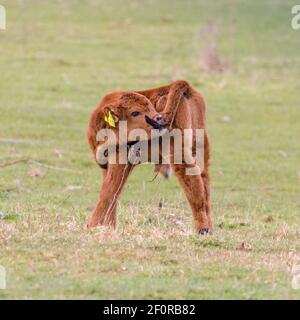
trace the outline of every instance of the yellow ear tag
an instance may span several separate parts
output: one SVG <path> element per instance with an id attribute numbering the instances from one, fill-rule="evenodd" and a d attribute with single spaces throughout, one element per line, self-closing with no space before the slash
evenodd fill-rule
<path id="1" fill-rule="evenodd" d="M 104 120 L 112 127 L 116 127 L 115 120 L 113 116 L 109 110 L 108 115 L 109 116 L 105 116 Z"/>

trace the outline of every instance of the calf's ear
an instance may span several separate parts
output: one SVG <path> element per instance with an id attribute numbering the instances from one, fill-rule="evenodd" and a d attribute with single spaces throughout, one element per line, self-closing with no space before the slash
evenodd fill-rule
<path id="1" fill-rule="evenodd" d="M 109 127 L 116 128 L 118 125 L 119 120 L 124 120 L 124 111 L 122 107 L 120 106 L 109 105 L 104 108 L 104 114 L 103 119 L 104 121 Z"/>
<path id="2" fill-rule="evenodd" d="M 120 107 L 119 103 L 115 104 L 107 104 L 104 108 L 100 105 L 93 111 L 91 116 L 89 120 L 87 131 L 87 136 L 88 142 L 93 153 L 94 157 L 96 157 L 96 150 L 100 143 L 97 140 L 97 135 L 99 130 L 107 128 L 117 128 L 119 120 L 125 119 L 125 111 Z"/>
<path id="3" fill-rule="evenodd" d="M 110 109 L 112 108 L 106 107 L 104 111 L 104 119 L 105 123 L 106 123 L 111 127 L 115 128 L 116 127 L 119 120 L 118 116 Z"/>

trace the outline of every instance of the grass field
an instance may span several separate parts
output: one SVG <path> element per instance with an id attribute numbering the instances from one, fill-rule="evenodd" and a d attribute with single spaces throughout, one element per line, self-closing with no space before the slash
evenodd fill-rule
<path id="1" fill-rule="evenodd" d="M 7 29 L 0 32 L 0 166 L 20 159 L 37 160 L 0 168 L 0 211 L 6 215 L 0 219 L 0 264 L 7 269 L 7 290 L 0 290 L 0 299 L 14 298 L 168 299 L 300 299 L 300 291 L 292 288 L 292 267 L 300 264 L 300 96 L 299 72 L 300 68 L 300 32 L 291 28 L 291 8 L 295 1 L 186 1 L 174 0 L 112 1 L 80 0 L 64 1 L 2 0 L 7 16 Z M 176 79 L 188 79 L 207 99 L 209 132 L 212 146 L 212 165 L 214 232 L 213 236 L 201 237 L 194 234 L 191 211 L 175 178 L 168 181 L 158 178 L 151 183 L 153 165 L 140 165 L 133 173 L 119 204 L 118 227 L 114 234 L 100 227 L 87 232 L 83 226 L 97 200 L 101 174 L 91 157 L 86 141 L 85 132 L 89 115 L 105 93 L 116 90 L 141 89 L 162 85 Z M 224 72 L 209 72 L 200 67 L 209 41 L 213 43 L 224 68 Z M 39 162 L 53 167 L 41 167 Z"/>

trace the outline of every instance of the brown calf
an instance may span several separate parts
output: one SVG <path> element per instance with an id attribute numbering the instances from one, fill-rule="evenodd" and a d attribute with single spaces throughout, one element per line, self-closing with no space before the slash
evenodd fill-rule
<path id="1" fill-rule="evenodd" d="M 97 161 L 97 152 L 104 143 L 96 140 L 97 133 L 100 129 L 109 128 L 118 133 L 118 120 L 127 120 L 127 135 L 132 129 L 143 128 L 150 135 L 151 128 L 162 129 L 167 123 L 168 129 L 176 128 L 181 130 L 192 129 L 194 134 L 195 129 L 204 129 L 204 165 L 197 175 L 186 175 L 186 169 L 198 167 L 197 163 L 189 164 L 185 162 L 178 164 L 174 163 L 174 145 L 171 144 L 170 159 L 170 164 L 184 191 L 193 213 L 196 231 L 201 234 L 212 232 L 210 193 L 209 162 L 209 145 L 206 126 L 205 105 L 203 97 L 186 81 L 180 80 L 165 86 L 148 90 L 125 92 L 114 92 L 105 96 L 98 107 L 93 112 L 90 119 L 87 133 L 88 141 L 94 157 Z M 125 183 L 135 164 L 112 164 L 108 163 L 101 166 L 103 170 L 103 180 L 100 192 L 100 198 L 87 227 L 101 225 L 116 226 L 116 205 Z M 113 117 L 113 126 L 105 121 L 108 116 Z M 156 170 L 161 172 L 165 165 L 157 164 Z M 195 138 L 191 142 L 194 153 L 195 147 Z"/>

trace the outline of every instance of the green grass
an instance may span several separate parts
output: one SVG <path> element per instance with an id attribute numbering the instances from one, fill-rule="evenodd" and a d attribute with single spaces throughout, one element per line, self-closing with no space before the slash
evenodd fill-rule
<path id="1" fill-rule="evenodd" d="M 23 163 L 0 169 L 0 210 L 8 215 L 0 221 L 0 262 L 7 270 L 7 290 L 0 290 L 0 298 L 95 298 L 230 299 L 300 299 L 300 291 L 291 288 L 291 267 L 300 263 L 300 147 L 299 104 L 300 32 L 290 29 L 291 8 L 295 1 L 190 1 L 150 0 L 125 2 L 120 0 L 102 1 L 91 0 L 79 1 L 16 1 L 1 0 L 7 11 L 7 31 L 0 31 L 0 138 L 21 139 L 22 143 L 0 142 L 0 164 L 20 159 L 32 159 L 49 165 L 74 170 L 69 172 L 44 168 L 32 163 Z M 142 165 L 134 171 L 119 204 L 118 229 L 112 234 L 100 227 L 87 232 L 83 226 L 97 200 L 101 175 L 90 154 L 84 135 L 89 115 L 105 93 L 116 90 L 142 89 L 165 84 L 177 78 L 188 79 L 206 98 L 208 106 L 208 120 L 212 151 L 213 212 L 215 229 L 213 236 L 201 237 L 194 234 L 191 211 L 175 178 L 164 182 L 160 177 L 151 183 L 153 166 Z M 220 58 L 226 67 L 224 73 L 206 73 L 198 67 L 207 36 L 200 31 L 210 23 L 220 28 L 217 42 Z M 38 168 L 43 176 L 33 178 L 29 173 Z M 66 190 L 69 185 L 81 186 L 80 190 Z M 238 250 L 244 241 L 248 250 Z M 158 207 L 161 200 L 164 208 Z"/>

